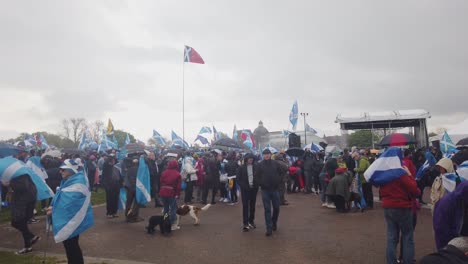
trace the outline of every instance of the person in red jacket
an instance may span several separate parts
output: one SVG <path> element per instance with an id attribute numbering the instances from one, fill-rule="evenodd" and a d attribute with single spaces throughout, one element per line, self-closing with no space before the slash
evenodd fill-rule
<path id="1" fill-rule="evenodd" d="M 168 164 L 167 168 L 162 174 L 160 180 L 160 188 L 159 195 L 163 203 L 164 207 L 163 214 L 169 213 L 170 219 L 172 226 L 171 230 L 176 230 L 180 228 L 174 224 L 176 219 L 177 200 L 180 195 L 181 189 L 181 176 L 179 172 L 179 168 L 178 164 L 176 160 L 171 160 Z"/>
<path id="2" fill-rule="evenodd" d="M 404 167 L 408 173 L 389 183 L 381 187 L 380 191 L 382 199 L 382 206 L 384 210 L 385 219 L 387 224 L 387 241 L 386 258 L 388 264 L 392 264 L 397 263 L 397 258 L 396 251 L 400 230 L 402 235 L 403 257 L 403 263 L 413 263 L 414 255 L 413 224 L 413 214 L 412 210 L 413 204 L 413 199 L 419 196 L 420 191 L 417 187 L 416 181 L 409 171 L 408 168 Z"/>

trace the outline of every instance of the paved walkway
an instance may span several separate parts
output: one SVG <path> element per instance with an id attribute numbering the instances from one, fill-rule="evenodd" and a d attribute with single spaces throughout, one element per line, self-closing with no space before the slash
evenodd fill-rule
<path id="1" fill-rule="evenodd" d="M 246 233 L 241 232 L 241 204 L 231 206 L 218 203 L 202 214 L 200 226 L 193 226 L 191 217 L 184 217 L 181 222 L 182 228 L 168 237 L 164 237 L 159 234 L 147 235 L 144 229 L 147 221 L 128 225 L 122 217 L 109 220 L 105 218 L 105 207 L 94 208 L 95 225 L 79 238 L 84 254 L 88 257 L 107 259 L 106 263 L 120 263 L 132 261 L 151 263 L 287 263 L 385 263 L 385 222 L 383 216 L 383 211 L 377 202 L 375 210 L 360 213 L 338 214 L 333 210 L 321 207 L 319 199 L 317 195 L 292 194 L 288 198 L 292 205 L 281 207 L 278 231 L 271 237 L 266 237 L 261 199 L 257 199 L 256 230 Z M 435 250 L 432 233 L 432 222 L 429 210 L 424 209 L 420 212 L 415 235 L 417 259 Z M 6 224 L 0 227 L 0 248 L 17 249 L 22 246 L 22 241 L 18 232 Z M 30 226 L 32 230 L 44 238 L 35 247 L 35 251 L 43 251 L 45 244 L 44 222 Z M 140 215 L 146 219 L 150 216 L 161 213 L 161 208 L 143 208 Z M 53 244 L 51 239 L 49 252 L 53 254 L 65 254 L 62 244 Z"/>

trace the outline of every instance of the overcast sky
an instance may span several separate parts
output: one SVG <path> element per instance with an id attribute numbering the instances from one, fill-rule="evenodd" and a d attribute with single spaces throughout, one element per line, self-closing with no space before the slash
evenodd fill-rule
<path id="1" fill-rule="evenodd" d="M 60 119 L 72 117 L 83 117 L 89 120 L 112 120 L 116 129 L 123 129 L 144 140 L 150 137 L 153 128 L 169 138 L 171 129 L 182 135 L 182 73 L 184 44 L 190 45 L 200 53 L 207 64 L 185 64 L 186 117 L 186 136 L 189 141 L 194 139 L 201 126 L 212 125 L 231 135 L 234 123 L 239 128 L 255 128 L 261 119 L 269 130 L 288 129 L 288 117 L 293 102 L 297 98 L 300 112 L 309 112 L 308 124 L 328 134 L 339 133 L 339 127 L 334 121 L 338 113 L 357 114 L 364 112 L 404 109 L 425 109 L 431 112 L 430 129 L 452 126 L 468 117 L 467 99 L 468 77 L 468 1 L 420 1 L 207 1 L 91 1 L 1 1 L 0 10 L 0 139 L 10 138 L 20 132 L 41 130 L 60 132 Z"/>

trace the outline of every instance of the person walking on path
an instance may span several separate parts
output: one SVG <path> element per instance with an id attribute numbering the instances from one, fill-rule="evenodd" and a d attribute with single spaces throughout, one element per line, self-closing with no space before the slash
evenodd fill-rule
<path id="1" fill-rule="evenodd" d="M 254 162 L 254 158 L 251 154 L 247 154 L 244 159 L 244 164 L 239 168 L 237 176 L 238 180 L 241 190 L 242 206 L 243 224 L 243 231 L 247 232 L 251 229 L 255 229 L 256 227 L 254 220 L 255 220 L 255 215 L 256 199 L 258 191 L 258 187 L 255 173 L 257 169 Z"/>
<path id="2" fill-rule="evenodd" d="M 177 160 L 171 160 L 168 164 L 167 168 L 162 174 L 160 180 L 160 186 L 161 184 L 159 195 L 160 196 L 164 206 L 163 213 L 164 214 L 168 213 L 169 215 L 172 226 L 171 229 L 176 230 L 180 228 L 175 225 L 176 217 L 177 204 L 177 200 L 180 195 L 181 189 L 181 176 L 179 172 L 179 168 Z"/>
<path id="3" fill-rule="evenodd" d="M 119 200 L 120 188 L 122 184 L 121 174 L 119 169 L 115 167 L 117 159 L 111 156 L 104 162 L 103 167 L 102 182 L 104 187 L 106 191 L 106 207 L 107 211 L 106 214 L 107 218 L 113 218 L 117 217 L 118 205 Z"/>
<path id="4" fill-rule="evenodd" d="M 255 178 L 257 179 L 258 184 L 261 188 L 262 192 L 262 199 L 264 207 L 264 211 L 266 226 L 266 236 L 271 236 L 273 231 L 277 231 L 277 224 L 279 216 L 280 208 L 279 185 L 283 183 L 282 178 L 283 173 L 289 169 L 285 166 L 277 161 L 271 159 L 271 152 L 268 148 L 262 152 L 263 156 L 263 160 L 259 163 Z"/>

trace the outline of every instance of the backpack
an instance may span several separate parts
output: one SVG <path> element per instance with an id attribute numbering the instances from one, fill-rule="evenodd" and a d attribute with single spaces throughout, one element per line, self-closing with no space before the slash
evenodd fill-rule
<path id="1" fill-rule="evenodd" d="M 431 189 L 430 197 L 432 205 L 432 208 L 434 208 L 435 204 L 445 195 L 446 191 L 443 185 L 443 182 L 442 175 L 440 175 L 435 178 L 433 183 Z"/>

